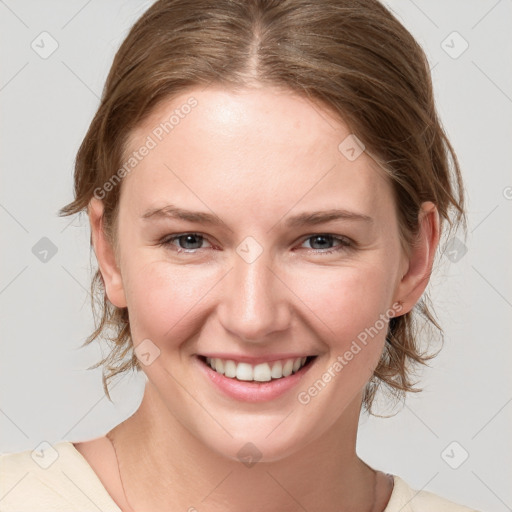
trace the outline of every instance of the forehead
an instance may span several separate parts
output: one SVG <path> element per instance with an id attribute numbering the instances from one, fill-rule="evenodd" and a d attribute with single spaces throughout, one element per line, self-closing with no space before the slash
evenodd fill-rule
<path id="1" fill-rule="evenodd" d="M 348 158 L 344 151 L 353 141 L 349 128 L 342 120 L 317 104 L 291 91 L 275 88 L 244 89 L 236 92 L 218 87 L 191 89 L 159 105 L 145 121 L 132 132 L 125 159 L 145 145 L 151 147 L 126 177 L 122 193 L 139 212 L 144 208 L 166 203 L 182 201 L 181 206 L 199 207 L 209 203 L 220 204 L 225 211 L 239 212 L 241 208 L 254 214 L 261 214 L 262 209 L 282 214 L 296 203 L 306 208 L 323 202 L 322 207 L 354 209 L 369 215 L 389 206 L 391 194 L 388 181 L 373 159 L 364 152 L 358 158 Z"/>

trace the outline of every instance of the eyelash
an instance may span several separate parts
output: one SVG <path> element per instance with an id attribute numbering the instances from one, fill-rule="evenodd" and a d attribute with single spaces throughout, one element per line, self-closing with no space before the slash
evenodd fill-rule
<path id="1" fill-rule="evenodd" d="M 317 254 L 326 255 L 345 250 L 355 249 L 355 243 L 351 240 L 345 237 L 341 237 L 326 233 L 314 233 L 316 234 L 309 235 L 301 241 L 303 243 L 307 240 L 319 237 L 324 237 L 331 240 L 340 242 L 339 245 L 333 248 L 325 250 L 317 249 L 309 249 Z M 197 232 L 191 232 L 187 233 L 183 233 L 174 235 L 168 235 L 159 241 L 158 245 L 166 247 L 172 247 L 174 241 L 182 237 L 191 236 L 197 236 L 202 240 L 206 240 L 206 237 Z M 179 253 L 185 253 L 193 254 L 200 249 L 184 249 L 179 247 L 172 250 L 174 250 Z"/>

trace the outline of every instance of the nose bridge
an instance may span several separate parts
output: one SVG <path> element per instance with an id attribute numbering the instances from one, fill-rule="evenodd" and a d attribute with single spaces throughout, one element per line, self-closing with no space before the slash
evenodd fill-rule
<path id="1" fill-rule="evenodd" d="M 274 275 L 268 251 L 260 250 L 249 241 L 247 245 L 240 244 L 233 259 L 233 269 L 230 273 L 225 284 L 226 289 L 223 298 L 223 312 L 221 316 L 224 327 L 238 337 L 245 340 L 256 341 L 261 340 L 273 332 L 285 329 L 289 318 L 281 281 Z M 249 248 L 248 252 L 243 250 Z"/>

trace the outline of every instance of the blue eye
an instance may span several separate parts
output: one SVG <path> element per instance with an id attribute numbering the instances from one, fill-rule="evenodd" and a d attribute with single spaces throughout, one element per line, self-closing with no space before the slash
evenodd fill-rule
<path id="1" fill-rule="evenodd" d="M 168 246 L 175 245 L 174 241 L 178 240 L 178 246 L 177 248 L 178 252 L 185 251 L 192 252 L 200 248 L 196 246 L 201 245 L 205 239 L 202 235 L 195 233 L 186 233 L 172 236 L 164 238 L 161 242 L 161 245 Z"/>
<path id="2" fill-rule="evenodd" d="M 328 254 L 349 248 L 353 247 L 352 243 L 344 237 L 338 237 L 333 235 L 327 234 L 316 234 L 312 235 L 305 239 L 303 243 L 307 241 L 314 240 L 318 243 L 319 242 L 320 247 L 318 248 L 313 247 L 310 249 L 321 254 Z M 338 242 L 338 246 L 332 247 L 332 242 Z"/>
<path id="3" fill-rule="evenodd" d="M 317 247 L 312 247 L 308 250 L 313 253 L 323 255 L 350 249 L 354 248 L 354 244 L 348 239 L 344 237 L 340 237 L 329 234 L 315 234 L 309 236 L 301 242 L 312 241 L 309 245 L 317 245 Z M 183 234 L 169 235 L 160 240 L 159 245 L 171 248 L 179 253 L 185 252 L 193 254 L 197 251 L 202 248 L 203 243 L 207 241 L 205 237 L 198 233 L 181 233 Z"/>

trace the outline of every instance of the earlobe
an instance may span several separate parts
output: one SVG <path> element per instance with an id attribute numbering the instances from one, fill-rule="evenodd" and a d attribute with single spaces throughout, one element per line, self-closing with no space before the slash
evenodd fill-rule
<path id="1" fill-rule="evenodd" d="M 108 239 L 104 231 L 103 218 L 103 203 L 98 199 L 92 198 L 88 206 L 88 213 L 91 231 L 91 239 L 105 287 L 105 292 L 109 301 L 117 307 L 122 308 L 127 306 L 121 274 L 112 244 Z"/>
<path id="2" fill-rule="evenodd" d="M 429 201 L 423 203 L 419 215 L 419 226 L 418 235 L 414 244 L 411 248 L 410 254 L 408 260 L 408 267 L 399 284 L 396 291 L 396 299 L 400 301 L 403 305 L 402 314 L 409 312 L 419 300 L 428 284 L 432 270 L 436 250 L 439 243 L 440 229 L 439 214 L 435 204 Z"/>

